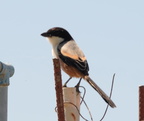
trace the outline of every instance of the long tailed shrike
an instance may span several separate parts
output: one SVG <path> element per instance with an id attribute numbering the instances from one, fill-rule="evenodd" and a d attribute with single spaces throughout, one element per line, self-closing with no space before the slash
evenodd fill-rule
<path id="1" fill-rule="evenodd" d="M 89 72 L 89 67 L 85 56 L 81 49 L 78 46 L 72 37 L 67 30 L 64 29 L 59 27 L 55 27 L 50 29 L 46 32 L 41 34 L 42 36 L 47 37 L 52 45 L 52 50 L 53 56 L 54 56 L 59 59 L 62 70 L 70 76 L 70 77 L 66 83 L 65 82 L 65 86 L 72 77 L 80 78 L 80 82 L 76 85 L 79 86 L 81 79 L 83 79 L 87 81 L 101 96 L 112 108 L 116 107 L 116 105 L 114 103 L 105 93 L 89 76 L 88 70 Z"/>

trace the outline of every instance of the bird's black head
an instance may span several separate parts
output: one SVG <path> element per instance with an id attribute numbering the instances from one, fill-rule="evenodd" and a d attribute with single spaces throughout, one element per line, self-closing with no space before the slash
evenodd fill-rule
<path id="1" fill-rule="evenodd" d="M 55 27 L 48 30 L 48 31 L 41 34 L 42 36 L 47 37 L 53 37 L 51 36 L 59 37 L 63 38 L 67 40 L 72 40 L 73 39 L 71 35 L 70 35 L 68 31 L 60 27 Z"/>

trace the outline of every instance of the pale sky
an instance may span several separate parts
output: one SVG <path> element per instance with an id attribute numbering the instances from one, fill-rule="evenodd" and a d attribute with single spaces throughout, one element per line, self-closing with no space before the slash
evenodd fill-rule
<path id="1" fill-rule="evenodd" d="M 109 95 L 113 73 L 117 73 L 116 74 L 112 99 L 118 107 L 114 109 L 110 107 L 104 120 L 105 121 L 138 121 L 138 87 L 144 84 L 144 31 L 144 0 L 123 0 L 119 1 L 109 0 L 111 1 L 104 0 L 100 1 L 96 0 L 86 1 L 79 1 L 75 0 L 71 1 L 61 0 L 62 1 L 54 0 L 42 0 L 38 1 L 30 0 L 21 1 L 17 0 L 9 1 L 4 0 L 0 2 L 1 7 L 0 8 L 0 40 L 1 44 L 0 51 L 0 61 L 14 65 L 15 70 L 15 74 L 10 80 L 8 100 L 8 121 L 57 121 L 57 115 L 55 111 L 56 102 L 55 97 L 55 90 L 53 72 L 53 67 L 51 51 L 51 46 L 47 40 L 39 35 L 44 32 L 53 27 L 62 27 L 68 30 L 79 46 L 82 49 L 86 56 L 89 64 L 90 70 L 89 72 L 92 79 Z M 99 121 L 101 118 L 105 110 L 106 104 L 96 92 L 83 80 L 81 84 L 83 86 L 87 89 L 85 100 L 91 111 L 94 121 Z M 82 104 L 81 108 L 81 112 L 84 117 L 90 121 L 90 118 L 87 110 Z M 79 79 L 73 79 L 67 86 L 75 86 Z M 62 73 L 63 83 L 67 80 L 68 76 L 64 73 Z"/>

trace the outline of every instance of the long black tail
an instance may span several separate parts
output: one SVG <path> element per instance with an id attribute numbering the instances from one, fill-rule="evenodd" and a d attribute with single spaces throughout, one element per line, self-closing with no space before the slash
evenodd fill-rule
<path id="1" fill-rule="evenodd" d="M 108 103 L 112 108 L 116 107 L 116 106 L 113 101 L 109 98 L 103 90 L 88 76 L 85 76 L 85 80 L 99 93 L 106 103 Z"/>

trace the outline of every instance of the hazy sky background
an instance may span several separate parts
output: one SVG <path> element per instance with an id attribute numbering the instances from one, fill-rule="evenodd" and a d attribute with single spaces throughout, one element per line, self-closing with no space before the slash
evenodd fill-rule
<path id="1" fill-rule="evenodd" d="M 71 1 L 61 0 L 41 0 L 37 1 L 33 0 L 23 0 L 25 1 L 16 0 L 8 1 L 4 0 L 0 2 L 0 46 L 0 61 L 12 64 L 15 68 L 15 75 L 10 79 L 11 81 L 9 88 L 8 113 L 8 121 L 57 121 L 57 115 L 55 111 L 56 102 L 55 97 L 55 90 L 53 72 L 53 67 L 51 51 L 51 45 L 46 40 L 46 39 L 40 36 L 41 33 L 47 31 L 49 28 L 58 26 L 67 29 L 84 52 L 87 58 L 90 68 L 90 77 L 109 95 L 111 85 L 112 75 L 116 73 L 114 88 L 112 98 L 118 107 L 114 109 L 110 108 L 109 109 L 104 121 L 138 121 L 138 87 L 144 84 L 144 0 L 123 0 L 119 1 L 111 0 L 102 0 L 100 1 L 96 0 L 82 1 L 75 0 Z M 90 108 L 94 121 L 99 121 L 105 110 L 106 104 L 96 92 L 84 81 L 81 83 L 87 90 L 85 100 Z M 81 112 L 84 117 L 90 120 L 88 112 L 86 108 L 82 105 Z M 78 79 L 74 79 L 69 84 L 69 86 L 73 86 L 77 83 Z M 62 73 L 63 79 L 64 83 L 68 78 L 67 74 Z"/>

